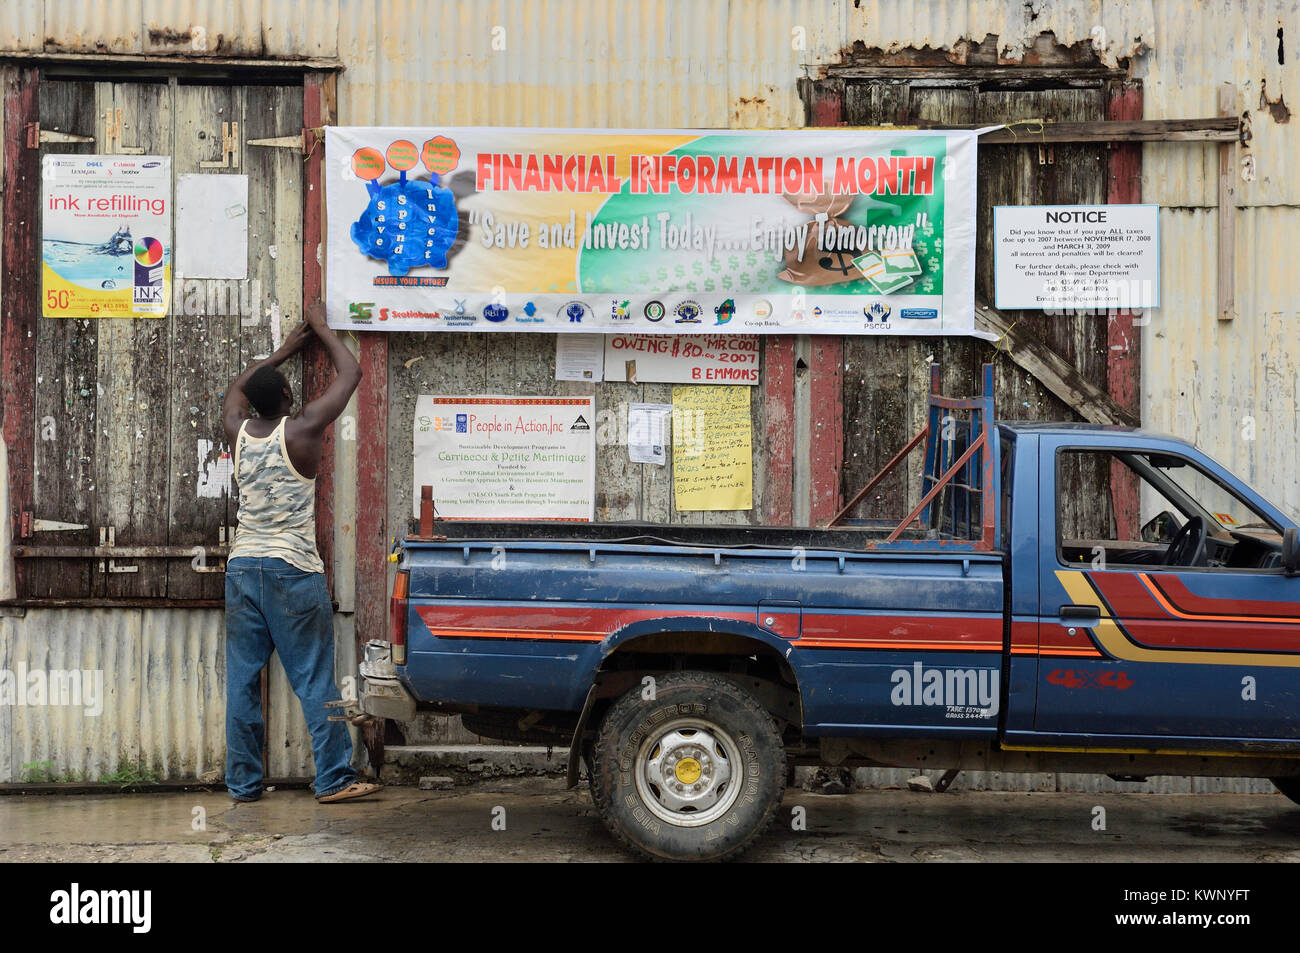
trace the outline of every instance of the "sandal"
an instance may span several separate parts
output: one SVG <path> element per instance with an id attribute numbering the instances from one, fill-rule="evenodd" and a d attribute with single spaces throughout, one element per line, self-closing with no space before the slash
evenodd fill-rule
<path id="1" fill-rule="evenodd" d="M 346 787 L 333 793 L 315 798 L 320 803 L 330 803 L 358 798 L 370 795 L 380 790 L 382 786 L 374 783 L 359 781 L 355 781 Z"/>

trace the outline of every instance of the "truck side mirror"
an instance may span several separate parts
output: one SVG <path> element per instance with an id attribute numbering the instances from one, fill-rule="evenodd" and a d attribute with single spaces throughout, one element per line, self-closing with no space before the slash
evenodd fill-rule
<path id="1" fill-rule="evenodd" d="M 1171 542 L 1177 529 L 1177 521 L 1173 514 L 1166 510 L 1158 514 L 1142 526 L 1140 533 L 1142 541 L 1152 543 L 1167 543 Z"/>
<path id="2" fill-rule="evenodd" d="M 1288 576 L 1300 575 L 1300 530 L 1294 527 L 1284 529 L 1282 540 L 1281 560 L 1283 568 Z"/>

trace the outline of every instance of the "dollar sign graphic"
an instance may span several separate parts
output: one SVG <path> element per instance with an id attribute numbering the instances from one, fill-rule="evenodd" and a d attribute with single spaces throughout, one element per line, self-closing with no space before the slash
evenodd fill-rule
<path id="1" fill-rule="evenodd" d="M 846 254 L 842 251 L 835 251 L 836 264 L 832 264 L 832 260 L 830 256 L 823 257 L 818 259 L 818 266 L 829 271 L 837 271 L 846 277 L 851 274 L 851 270 L 852 258 L 846 258 Z"/>
<path id="2" fill-rule="evenodd" d="M 675 266 L 674 272 L 677 278 L 684 278 L 686 275 L 686 271 L 683 265 L 679 264 Z"/>
<path id="3" fill-rule="evenodd" d="M 733 287 L 733 282 L 730 274 L 724 274 L 721 279 L 723 288 L 729 290 Z"/>
<path id="4" fill-rule="evenodd" d="M 701 262 L 697 260 L 693 264 L 693 270 L 696 275 L 702 275 L 704 271 L 703 267 Z"/>
<path id="5" fill-rule="evenodd" d="M 662 282 L 667 280 L 668 276 L 668 273 L 665 267 L 660 267 L 657 271 L 657 276 L 658 280 Z"/>
<path id="6" fill-rule="evenodd" d="M 727 264 L 730 270 L 734 271 L 738 270 L 740 266 L 740 262 L 737 256 L 733 255 L 728 258 Z"/>
<path id="7" fill-rule="evenodd" d="M 712 278 L 705 278 L 704 285 L 704 290 L 707 292 L 711 292 L 715 290 L 715 284 Z"/>

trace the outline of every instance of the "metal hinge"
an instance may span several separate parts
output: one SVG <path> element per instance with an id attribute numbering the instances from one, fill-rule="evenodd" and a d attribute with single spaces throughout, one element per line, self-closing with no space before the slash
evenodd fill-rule
<path id="1" fill-rule="evenodd" d="M 41 129 L 38 122 L 30 122 L 25 124 L 26 146 L 30 149 L 38 149 L 42 143 L 94 143 L 94 137 Z"/>
<path id="2" fill-rule="evenodd" d="M 220 560 L 218 565 L 208 566 L 206 562 L 206 549 L 199 544 L 192 548 L 196 559 L 191 561 L 191 569 L 198 573 L 224 573 L 226 569 L 226 559 Z M 223 524 L 219 529 L 219 544 L 224 547 L 227 543 L 227 527 Z M 231 535 L 233 542 L 233 531 Z"/>
<path id="3" fill-rule="evenodd" d="M 99 573 L 135 573 L 139 571 L 139 565 L 117 567 L 113 559 L 105 560 L 101 559 L 99 563 Z M 100 547 L 115 547 L 115 527 L 101 527 L 99 529 Z"/>
<path id="4" fill-rule="evenodd" d="M 141 155 L 145 151 L 143 147 L 122 145 L 121 140 L 123 125 L 121 107 L 105 112 L 105 153 L 112 154 Z"/>
<path id="5" fill-rule="evenodd" d="M 277 148 L 286 148 L 298 150 L 304 155 L 309 155 L 315 145 L 322 130 L 318 128 L 312 128 L 304 127 L 298 135 L 289 135 L 277 137 L 247 140 L 246 144 L 250 146 Z"/>
<path id="6" fill-rule="evenodd" d="M 240 164 L 239 133 L 239 122 L 222 122 L 221 159 L 214 161 L 201 161 L 199 164 L 201 168 L 239 168 Z"/>

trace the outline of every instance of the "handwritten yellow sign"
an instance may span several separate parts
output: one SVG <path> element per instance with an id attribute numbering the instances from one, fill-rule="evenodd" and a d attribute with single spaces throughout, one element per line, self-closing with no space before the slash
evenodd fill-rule
<path id="1" fill-rule="evenodd" d="M 673 477 L 676 508 L 681 511 L 717 510 L 747 510 L 752 508 L 752 452 L 750 400 L 751 387 L 743 386 L 709 385 L 679 385 L 673 387 Z"/>

